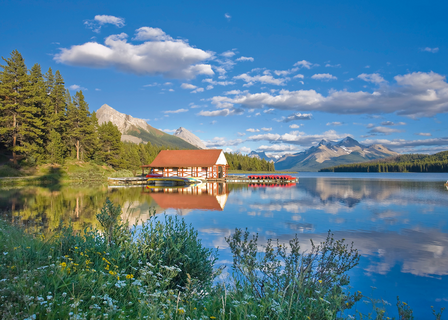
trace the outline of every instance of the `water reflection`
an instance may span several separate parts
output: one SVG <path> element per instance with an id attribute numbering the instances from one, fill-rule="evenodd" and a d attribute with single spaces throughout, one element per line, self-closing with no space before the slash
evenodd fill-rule
<path id="1" fill-rule="evenodd" d="M 217 211 L 223 211 L 227 201 L 230 191 L 226 183 L 218 183 L 203 183 L 196 185 L 177 188 L 162 188 L 147 186 L 144 192 L 151 196 L 151 197 L 162 209 L 176 209 L 178 214 L 185 215 L 194 209 L 198 210 Z"/>
<path id="2" fill-rule="evenodd" d="M 362 255 L 361 264 L 352 273 L 353 286 L 364 292 L 369 292 L 371 285 L 381 288 L 377 294 L 392 303 L 397 295 L 411 303 L 418 318 L 426 318 L 430 311 L 429 306 L 441 307 L 448 298 L 446 289 L 448 282 L 448 191 L 441 181 L 447 181 L 448 175 L 439 174 L 436 181 L 427 180 L 428 175 L 417 175 L 410 179 L 381 179 L 381 175 L 375 175 L 376 179 L 337 177 L 301 177 L 299 183 L 287 187 L 246 184 L 225 184 L 211 183 L 185 188 L 110 188 L 106 186 L 88 187 L 63 186 L 57 190 L 36 187 L 3 189 L 0 193 L 0 209 L 12 210 L 17 219 L 37 220 L 48 230 L 58 225 L 60 219 L 74 221 L 76 228 L 96 223 L 95 215 L 108 197 L 123 207 L 123 219 L 128 220 L 133 224 L 148 218 L 152 212 L 181 215 L 198 230 L 203 243 L 210 247 L 220 247 L 220 263 L 227 263 L 232 260 L 225 239 L 237 228 L 245 228 L 259 234 L 259 251 L 263 250 L 262 245 L 270 238 L 277 238 L 282 242 L 287 242 L 297 233 L 303 250 L 310 250 L 310 237 L 316 242 L 324 241 L 328 230 L 332 230 L 336 238 L 344 238 L 349 242 L 353 241 Z"/>

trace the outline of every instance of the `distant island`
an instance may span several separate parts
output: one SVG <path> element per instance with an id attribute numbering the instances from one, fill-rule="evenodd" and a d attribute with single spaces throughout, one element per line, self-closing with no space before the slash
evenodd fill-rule
<path id="1" fill-rule="evenodd" d="M 443 151 L 433 155 L 419 154 L 411 154 L 395 156 L 366 162 L 341 165 L 320 169 L 319 172 L 448 172 L 448 151 Z"/>

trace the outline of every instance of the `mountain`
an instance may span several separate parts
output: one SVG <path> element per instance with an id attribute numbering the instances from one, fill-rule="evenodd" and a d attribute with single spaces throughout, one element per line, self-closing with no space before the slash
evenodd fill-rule
<path id="1" fill-rule="evenodd" d="M 399 154 L 381 145 L 377 144 L 369 146 L 363 145 L 350 137 L 347 137 L 338 142 L 322 140 L 317 146 L 314 146 L 303 152 L 283 156 L 275 162 L 275 166 L 276 170 L 307 171 L 317 171 L 322 168 L 335 166 L 343 164 L 347 164 L 367 161 L 382 158 L 399 155 Z"/>
<path id="2" fill-rule="evenodd" d="M 182 127 L 181 127 L 174 132 L 174 136 L 178 137 L 200 149 L 207 149 L 206 145 L 202 142 L 202 140 L 188 130 Z"/>
<path id="3" fill-rule="evenodd" d="M 197 149 L 197 147 L 178 137 L 166 133 L 154 128 L 148 124 L 142 119 L 135 118 L 129 115 L 119 112 L 106 104 L 104 104 L 96 112 L 99 124 L 110 121 L 116 126 L 122 134 L 121 140 L 136 143 L 145 142 L 150 142 L 154 145 L 160 146 L 164 145 L 172 148 L 189 149 Z"/>
<path id="4" fill-rule="evenodd" d="M 252 151 L 247 155 L 250 157 L 260 159 L 258 160 L 265 159 L 267 161 L 274 161 L 275 163 L 275 158 L 270 158 L 272 157 L 267 156 L 265 152 L 260 152 Z"/>

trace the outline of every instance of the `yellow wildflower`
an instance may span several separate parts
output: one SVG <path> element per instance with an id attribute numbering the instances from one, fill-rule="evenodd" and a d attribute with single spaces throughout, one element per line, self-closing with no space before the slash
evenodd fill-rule
<path id="1" fill-rule="evenodd" d="M 59 265 L 61 265 L 61 267 L 65 268 L 67 266 L 65 262 L 63 262 Z"/>
<path id="2" fill-rule="evenodd" d="M 210 316 L 210 319 L 216 319 L 216 317 L 212 316 Z"/>
<path id="3" fill-rule="evenodd" d="M 132 274 L 128 274 L 127 276 L 126 274 L 126 279 L 132 279 L 134 276 Z"/>
<path id="4" fill-rule="evenodd" d="M 185 313 L 186 312 L 182 309 L 178 309 L 178 313 L 181 314 Z"/>
<path id="5" fill-rule="evenodd" d="M 318 280 L 319 283 L 322 283 L 322 280 Z"/>

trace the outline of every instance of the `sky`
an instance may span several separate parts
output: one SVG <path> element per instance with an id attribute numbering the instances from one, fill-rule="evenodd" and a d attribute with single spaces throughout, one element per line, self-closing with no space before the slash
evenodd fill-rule
<path id="1" fill-rule="evenodd" d="M 264 151 L 273 156 L 303 151 L 325 139 L 339 140 L 349 136 L 366 145 L 379 143 L 399 153 L 433 153 L 448 150 L 448 84 L 447 80 L 448 26 L 447 1 L 135 1 L 0 1 L 0 55 L 6 59 L 14 49 L 22 54 L 28 67 L 38 62 L 45 73 L 50 68 L 60 71 L 71 94 L 82 89 L 91 111 L 97 111 L 104 103 L 123 113 L 146 120 L 148 124 L 171 134 L 181 126 L 194 133 L 210 147 L 236 152 Z"/>

